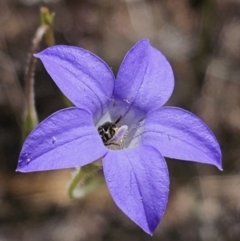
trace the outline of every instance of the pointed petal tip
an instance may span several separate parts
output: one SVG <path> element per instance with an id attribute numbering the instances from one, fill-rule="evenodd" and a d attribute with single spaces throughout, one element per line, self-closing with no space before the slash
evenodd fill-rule
<path id="1" fill-rule="evenodd" d="M 217 155 L 219 157 L 215 159 L 217 160 L 213 162 L 213 165 L 217 167 L 220 171 L 223 171 L 222 164 L 222 154 L 221 149 L 217 140 L 214 135 L 215 134 L 211 134 L 213 135 L 215 139 L 216 145 L 218 145 L 218 148 L 217 153 L 218 151 Z"/>
<path id="2" fill-rule="evenodd" d="M 143 229 L 143 227 L 141 227 L 145 233 L 146 233 L 151 236 L 153 236 L 154 230 L 156 229 L 152 230 L 148 229 L 148 230 Z"/>
<path id="3" fill-rule="evenodd" d="M 147 234 L 151 236 L 153 236 L 154 233 L 159 223 L 158 222 L 157 226 L 153 227 L 148 227 L 150 226 L 147 227 L 139 225 L 140 228 Z"/>
<path id="4" fill-rule="evenodd" d="M 205 163 L 208 164 L 215 166 L 219 171 L 223 171 L 222 164 L 222 162 L 220 161 L 215 161 L 211 163 Z"/>
<path id="5" fill-rule="evenodd" d="M 26 171 L 18 164 L 17 168 L 16 168 L 15 172 L 22 173 L 26 173 Z"/>
<path id="6" fill-rule="evenodd" d="M 42 59 L 43 56 L 45 51 L 50 48 L 52 47 L 50 47 L 40 52 L 36 53 L 33 54 L 34 57 L 40 59 Z"/>
<path id="7" fill-rule="evenodd" d="M 216 167 L 221 171 L 223 171 L 222 164 L 218 165 Z"/>
<path id="8" fill-rule="evenodd" d="M 36 58 L 41 58 L 39 57 L 40 53 L 35 53 L 32 55 Z"/>
<path id="9" fill-rule="evenodd" d="M 150 44 L 150 40 L 148 38 L 144 38 L 140 40 L 139 39 L 138 43 L 143 42 Z"/>
<path id="10" fill-rule="evenodd" d="M 26 173 L 28 172 L 21 169 L 17 168 L 15 171 L 15 172 L 20 173 Z"/>
<path id="11" fill-rule="evenodd" d="M 140 40 L 135 44 L 135 46 L 140 45 L 145 45 L 147 47 L 151 46 L 150 45 L 150 41 L 148 40 L 150 39 L 144 38 Z"/>
<path id="12" fill-rule="evenodd" d="M 26 170 L 26 165 L 27 167 L 26 163 L 24 163 L 20 160 L 22 159 L 19 159 L 16 170 L 14 171 L 16 172 L 25 173 L 29 172 Z"/>

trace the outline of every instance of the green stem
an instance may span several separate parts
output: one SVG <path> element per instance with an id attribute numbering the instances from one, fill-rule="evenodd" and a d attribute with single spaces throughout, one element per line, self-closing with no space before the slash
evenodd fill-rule
<path id="1" fill-rule="evenodd" d="M 76 172 L 69 185 L 68 190 L 68 194 L 70 198 L 75 198 L 74 192 L 79 186 L 81 189 L 82 194 L 83 192 L 83 196 L 85 195 L 94 189 L 98 186 L 102 184 L 102 182 L 97 178 L 95 174 L 97 174 L 101 169 L 100 167 L 92 164 L 88 164 L 88 165 L 82 167 L 78 170 L 76 170 Z"/>
<path id="2" fill-rule="evenodd" d="M 36 63 L 36 59 L 33 55 L 39 48 L 40 43 L 47 29 L 47 26 L 40 26 L 37 30 L 32 42 L 32 45 L 28 62 L 25 75 L 25 96 L 26 104 L 24 116 L 23 134 L 22 136 L 24 141 L 26 137 L 31 131 L 38 123 L 38 121 L 35 107 L 34 88 L 34 75 Z"/>
<path id="3" fill-rule="evenodd" d="M 40 16 L 41 24 L 38 28 L 33 38 L 28 61 L 25 76 L 25 95 L 26 105 L 24 113 L 24 119 L 22 135 L 23 142 L 25 139 L 32 130 L 38 124 L 38 120 L 36 111 L 35 107 L 34 86 L 34 76 L 36 64 L 36 58 L 32 55 L 39 50 L 40 45 L 43 38 L 45 35 L 45 40 L 47 45 L 49 46 L 54 44 L 54 38 L 52 28 L 54 17 L 54 13 L 50 13 L 47 8 L 40 8 Z"/>
<path id="4" fill-rule="evenodd" d="M 44 7 L 43 7 L 41 8 L 40 9 L 40 15 L 41 25 L 44 26 L 44 25 L 48 26 L 48 28 L 45 34 L 45 42 L 47 46 L 51 46 L 55 44 L 54 34 L 53 33 L 53 22 L 55 15 L 55 13 L 50 12 L 48 8 Z"/>

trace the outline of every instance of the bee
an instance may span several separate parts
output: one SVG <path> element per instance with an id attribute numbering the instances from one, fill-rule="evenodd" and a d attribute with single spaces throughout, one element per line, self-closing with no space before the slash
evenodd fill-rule
<path id="1" fill-rule="evenodd" d="M 110 122 L 106 122 L 98 127 L 98 132 L 104 144 L 105 145 L 109 145 L 114 143 L 109 143 L 109 139 L 110 141 L 114 136 L 118 130 L 119 128 L 117 127 L 117 123 L 120 121 L 121 117 L 121 115 L 114 123 Z"/>

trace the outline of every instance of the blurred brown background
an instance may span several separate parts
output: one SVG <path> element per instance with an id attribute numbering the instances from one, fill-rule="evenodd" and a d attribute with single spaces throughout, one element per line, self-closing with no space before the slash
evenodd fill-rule
<path id="1" fill-rule="evenodd" d="M 240 0 L 83 0 L 0 0 L 0 240 L 37 240 L 100 241 L 144 240 L 179 241 L 240 241 L 240 84 Z M 73 201 L 68 198 L 66 192 L 67 183 L 71 175 L 71 170 L 26 174 L 14 173 L 21 145 L 21 129 L 24 104 L 23 90 L 24 84 L 23 78 L 32 39 L 39 24 L 39 10 L 40 6 L 46 6 L 56 13 L 54 32 L 57 44 L 75 45 L 88 49 L 103 58 L 116 72 L 125 53 L 135 42 L 144 37 L 150 38 L 152 44 L 165 54 L 173 66 L 176 82 L 174 93 L 168 104 L 179 106 L 192 111 L 202 118 L 211 128 L 219 140 L 223 154 L 223 172 L 218 171 L 215 167 L 174 160 L 167 160 L 171 179 L 171 189 L 167 211 L 153 238 L 145 234 L 116 208 L 104 186 L 81 201 Z M 46 73 L 42 65 L 38 62 L 35 80 L 36 103 L 39 119 L 42 120 L 55 111 L 65 106 L 60 92 Z"/>

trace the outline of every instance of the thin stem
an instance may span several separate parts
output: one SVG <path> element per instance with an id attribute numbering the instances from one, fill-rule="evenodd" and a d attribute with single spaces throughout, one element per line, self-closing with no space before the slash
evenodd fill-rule
<path id="1" fill-rule="evenodd" d="M 76 195 L 74 195 L 74 191 L 78 188 L 76 187 L 80 187 L 82 192 L 82 196 L 86 195 L 88 193 L 92 190 L 96 188 L 98 186 L 102 184 L 96 176 L 95 176 L 101 169 L 100 167 L 92 164 L 87 164 L 89 165 L 84 166 L 79 169 L 75 171 L 74 175 L 69 185 L 68 190 L 68 194 L 70 198 L 76 198 Z"/>
<path id="2" fill-rule="evenodd" d="M 48 28 L 47 26 L 40 26 L 37 30 L 32 42 L 32 47 L 30 51 L 30 56 L 28 61 L 27 68 L 25 76 L 25 92 L 27 107 L 27 111 L 29 114 L 33 114 L 35 112 L 34 93 L 33 86 L 34 88 L 34 75 L 36 63 L 36 58 L 32 55 L 38 51 L 40 43 L 42 39 Z"/>
<path id="3" fill-rule="evenodd" d="M 32 42 L 32 46 L 30 52 L 25 75 L 25 93 L 26 105 L 24 117 L 23 137 L 24 139 L 37 124 L 38 123 L 37 116 L 35 108 L 34 89 L 34 75 L 36 63 L 36 60 L 33 54 L 38 51 L 41 41 L 48 28 L 48 26 L 44 25 L 38 28 Z"/>
<path id="4" fill-rule="evenodd" d="M 44 7 L 41 7 L 40 10 L 40 18 L 42 27 L 44 25 L 48 26 L 48 28 L 44 36 L 45 40 L 45 43 L 49 46 L 51 46 L 55 44 L 55 40 L 54 38 L 52 26 L 55 15 L 55 13 L 50 12 L 48 8 Z"/>
<path id="5" fill-rule="evenodd" d="M 46 8 L 44 7 L 40 9 L 40 16 L 41 24 L 38 28 L 33 38 L 27 65 L 25 76 L 25 95 L 26 105 L 24 115 L 24 120 L 23 131 L 22 136 L 24 141 L 27 136 L 38 123 L 37 115 L 35 107 L 34 88 L 34 76 L 36 64 L 36 60 L 33 54 L 38 51 L 43 38 L 45 35 L 45 41 L 46 45 L 50 46 L 55 43 L 54 39 L 52 26 L 55 14 L 51 12 Z"/>

